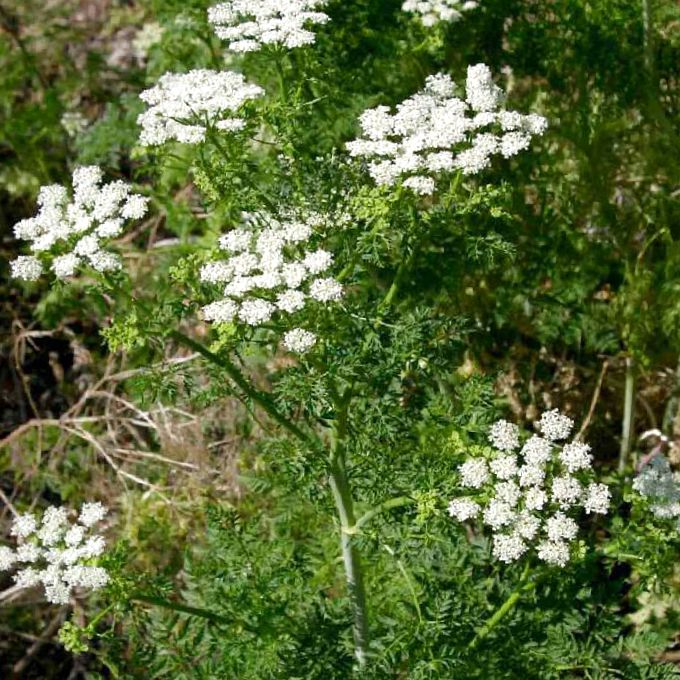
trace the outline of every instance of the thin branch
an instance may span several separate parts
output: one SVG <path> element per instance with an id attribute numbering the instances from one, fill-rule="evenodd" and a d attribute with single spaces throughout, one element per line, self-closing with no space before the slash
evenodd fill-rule
<path id="1" fill-rule="evenodd" d="M 235 364 L 225 357 L 219 356 L 208 349 L 208 348 L 177 330 L 170 331 L 170 336 L 178 342 L 198 353 L 216 365 L 224 369 L 236 385 L 240 388 L 244 395 L 259 405 L 277 422 L 300 440 L 315 446 L 319 443 L 314 436 L 304 432 L 279 411 L 271 399 L 270 395 L 255 388 L 241 372 Z"/>

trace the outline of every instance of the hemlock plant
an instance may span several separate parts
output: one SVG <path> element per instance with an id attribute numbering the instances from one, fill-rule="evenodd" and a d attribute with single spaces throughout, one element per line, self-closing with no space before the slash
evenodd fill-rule
<path id="1" fill-rule="evenodd" d="M 210 59 L 168 70 L 139 95 L 137 159 L 144 159 L 148 198 L 94 165 L 74 168 L 71 191 L 57 184 L 41 187 L 38 214 L 15 225 L 15 236 L 30 242 L 30 253 L 11 262 L 12 276 L 30 283 L 51 276 L 56 291 L 81 284 L 105 306 L 111 321 L 104 334 L 111 350 L 153 354 L 180 346 L 204 361 L 204 403 L 229 395 L 241 401 L 250 427 L 262 430 L 252 454 L 260 467 L 240 511 L 219 503 L 207 504 L 208 534 L 183 565 L 186 603 L 177 602 L 160 576 L 148 583 L 124 563 L 125 546 L 106 554 L 102 537 L 85 538 L 86 530 L 105 516 L 103 505 L 88 502 L 71 528 L 66 507 L 47 509 L 40 524 L 32 515 L 19 515 L 12 524 L 18 547 L 0 546 L 0 570 L 15 570 L 17 587 L 44 586 L 48 601 L 66 605 L 77 591 L 96 590 L 107 605 L 95 622 L 109 614 L 150 633 L 132 636 L 140 659 L 151 658 L 156 677 L 459 677 L 674 677 L 671 668 L 652 662 L 659 639 L 619 643 L 617 593 L 586 592 L 597 569 L 604 573 L 623 555 L 677 545 L 678 483 L 661 453 L 640 467 L 633 482 L 603 472 L 580 434 L 567 442 L 576 423 L 557 409 L 544 412 L 531 435 L 498 415 L 482 381 L 459 382 L 453 372 L 484 329 L 470 325 L 462 312 L 498 266 L 522 251 L 508 233 L 519 226 L 502 177 L 519 162 L 530 168 L 533 152 L 561 122 L 539 114 L 543 103 L 513 111 L 493 69 L 475 60 L 446 74 L 443 65 L 419 76 L 419 84 L 387 103 L 369 86 L 350 104 L 335 101 L 324 80 L 341 72 L 333 40 L 344 10 L 335 2 L 232 2 L 212 6 L 202 15 Z M 484 11 L 485 2 L 404 2 L 401 20 L 443 32 Z M 179 238 L 150 256 L 151 271 L 142 273 L 130 263 L 141 245 L 139 221 L 162 212 Z M 172 206 L 169 186 L 189 175 L 202 204 L 187 218 Z M 173 655 L 163 652 L 163 636 L 172 635 L 178 619 L 148 618 L 142 603 L 188 620 Z M 492 637 L 497 644 L 485 670 L 476 667 L 475 654 Z M 518 627 L 527 633 L 516 659 L 502 663 Z M 82 642 L 70 624 L 62 638 L 75 651 Z M 485 224 L 511 224 L 503 237 Z M 621 510 L 623 501 L 633 509 L 634 522 Z M 546 643 L 533 645 L 530 637 L 546 634 Z M 181 661 L 195 656 L 194 670 Z M 157 289 L 145 290 L 145 275 Z M 342 594 L 335 576 L 342 569 Z"/>

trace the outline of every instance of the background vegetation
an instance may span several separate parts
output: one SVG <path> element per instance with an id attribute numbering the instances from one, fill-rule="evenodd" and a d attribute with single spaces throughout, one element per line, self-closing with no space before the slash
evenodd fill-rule
<path id="1" fill-rule="evenodd" d="M 362 509 L 405 492 L 417 501 L 376 518 L 357 540 L 368 566 L 373 659 L 365 678 L 676 678 L 679 585 L 674 538 L 631 529 L 625 492 L 614 499 L 622 521 L 590 527 L 592 540 L 609 546 L 554 574 L 545 573 L 482 645 L 469 647 L 480 625 L 517 586 L 520 569 L 490 562 L 487 543 L 452 524 L 442 503 L 467 446 L 482 443 L 489 423 L 503 415 L 529 428 L 543 409 L 560 407 L 588 434 L 601 476 L 620 481 L 653 449 L 680 463 L 680 207 L 677 198 L 680 174 L 680 10 L 673 0 L 484 0 L 460 22 L 425 30 L 393 0 L 331 1 L 315 48 L 289 54 L 278 66 L 248 55 L 238 63 L 250 78 L 280 96 L 267 107 L 267 124 L 283 142 L 280 150 L 229 148 L 229 155 L 143 152 L 137 145 L 138 94 L 166 71 L 225 67 L 225 57 L 206 20 L 207 0 L 0 0 L 0 475 L 1 523 L 9 526 L 9 507 L 76 503 L 95 497 L 112 507 L 110 568 L 120 576 L 112 601 L 82 600 L 71 609 L 45 605 L 34 593 L 0 602 L 0 676 L 30 678 L 348 678 L 353 673 L 351 622 L 324 464 L 261 421 L 253 421 L 221 372 L 169 338 L 165 330 L 181 310 L 185 331 L 227 348 L 230 342 L 195 319 L 196 255 L 244 210 L 261 208 L 260 198 L 350 211 L 356 221 L 339 243 L 356 260 L 363 299 L 352 321 L 322 320 L 336 335 L 322 366 L 296 366 L 290 357 L 252 348 L 246 362 L 259 384 L 272 390 L 280 410 L 323 423 L 332 409 L 321 373 L 337 364 L 339 381 L 361 368 L 367 389 L 354 406 L 351 473 Z M 514 160 L 496 162 L 474 186 L 451 188 L 444 206 L 427 212 L 427 225 L 342 158 L 343 144 L 356 135 L 358 114 L 371 105 L 398 103 L 420 88 L 426 75 L 444 70 L 461 82 L 468 64 L 487 63 L 507 88 L 512 109 L 539 112 L 550 120 L 549 132 Z M 76 164 L 100 164 L 109 176 L 135 181 L 153 201 L 149 219 L 125 236 L 132 275 L 128 298 L 104 293 L 86 280 L 72 286 L 22 285 L 9 279 L 7 261 L 22 251 L 11 226 L 32 213 L 39 186 L 64 180 Z M 382 299 L 405 255 L 411 266 L 387 330 L 360 316 Z M 67 618 L 74 625 L 67 651 L 55 633 Z M 429 229 L 417 251 L 403 237 Z M 361 338 L 361 354 L 342 355 L 353 338 Z M 185 607 L 211 611 L 214 618 L 191 614 Z M 77 631 L 90 623 L 91 641 Z"/>

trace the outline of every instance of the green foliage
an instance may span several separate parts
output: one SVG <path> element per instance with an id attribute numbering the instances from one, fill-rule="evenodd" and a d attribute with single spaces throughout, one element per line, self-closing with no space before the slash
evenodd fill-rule
<path id="1" fill-rule="evenodd" d="M 595 465 L 615 490 L 613 519 L 584 520 L 579 553 L 566 569 L 499 564 L 484 536 L 451 522 L 446 507 L 457 485 L 457 467 L 472 453 L 489 453 L 486 436 L 491 423 L 509 409 L 528 426 L 539 407 L 569 403 L 575 419 L 592 421 L 588 398 L 559 372 L 596 373 L 601 361 L 633 356 L 645 378 L 660 381 L 677 364 L 680 332 L 678 221 L 678 8 L 669 0 L 656 2 L 646 29 L 640 2 L 625 0 L 486 1 L 459 21 L 426 28 L 401 10 L 401 1 L 330 0 L 330 23 L 314 28 L 318 41 L 311 47 L 228 56 L 206 20 L 207 0 L 144 0 L 116 8 L 93 32 L 91 48 L 83 49 L 88 28 L 68 19 L 78 2 L 47 10 L 32 0 L 1 11 L 0 64 L 3 230 L 28 213 L 39 185 L 63 180 L 70 165 L 98 163 L 112 176 L 136 182 L 151 201 L 151 216 L 120 240 L 124 272 L 29 290 L 35 302 L 31 320 L 84 337 L 108 376 L 117 360 L 123 365 L 121 389 L 136 408 L 177 406 L 216 452 L 197 463 L 175 460 L 196 473 L 186 483 L 166 469 L 150 475 L 144 492 L 121 495 L 120 543 L 104 562 L 112 577 L 100 614 L 64 624 L 59 639 L 68 652 L 95 656 L 112 677 L 286 679 L 405 678 L 662 680 L 680 675 L 662 656 L 678 625 L 677 615 L 634 623 L 645 596 L 676 596 L 677 530 L 654 521 L 629 489 L 633 469 L 610 475 L 622 389 L 614 385 L 599 404 L 594 426 L 605 446 Z M 477 178 L 452 173 L 434 197 L 418 197 L 403 187 L 374 186 L 362 164 L 347 159 L 345 144 L 356 136 L 360 112 L 381 104 L 394 106 L 420 88 L 427 74 L 447 71 L 462 85 L 466 66 L 484 60 L 507 87 L 510 108 L 547 116 L 550 130 L 523 155 L 497 161 Z M 199 280 L 200 266 L 218 254 L 217 237 L 240 224 L 242 212 L 267 211 L 280 218 L 291 209 L 329 214 L 333 219 L 310 246 L 329 249 L 346 293 L 338 304 L 297 311 L 290 324 L 312 329 L 319 339 L 310 353 L 294 357 L 279 348 L 287 322 L 276 320 L 257 328 L 203 322 L 199 310 L 220 290 Z M 248 125 L 232 135 L 210 127 L 204 144 L 140 148 L 136 118 L 144 108 L 137 95 L 164 72 L 233 68 L 263 87 L 267 95 L 243 108 Z M 82 442 L 27 484 L 32 497 L 78 499 L 95 475 Z M 162 426 L 129 420 L 124 434 L 113 433 L 114 451 L 182 449 L 186 441 Z M 362 557 L 370 636 L 366 667 L 359 668 L 353 631 L 360 605 L 346 565 Z M 61 445 L 58 418 L 53 429 L 21 440 L 40 466 L 44 450 Z M 129 37 L 151 21 L 158 38 L 138 58 Z M 75 111 L 85 114 L 87 128 L 70 137 L 62 117 Z M 653 428 L 670 388 L 666 388 L 650 411 Z M 122 66 L 110 57 L 119 40 L 126 44 Z M 87 433 L 111 433 L 107 422 L 88 423 Z M 217 408 L 238 398 L 241 410 Z"/>

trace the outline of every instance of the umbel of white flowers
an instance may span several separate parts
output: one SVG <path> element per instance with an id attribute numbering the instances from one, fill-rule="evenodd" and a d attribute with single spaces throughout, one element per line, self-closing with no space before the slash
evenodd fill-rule
<path id="1" fill-rule="evenodd" d="M 200 279 L 204 282 L 224 286 L 222 298 L 203 307 L 203 316 L 207 321 L 241 323 L 254 327 L 264 324 L 276 315 L 293 314 L 303 309 L 308 302 L 327 303 L 339 300 L 343 292 L 342 286 L 333 278 L 321 275 L 329 269 L 333 262 L 333 254 L 322 249 L 309 250 L 304 247 L 324 220 L 320 215 L 309 214 L 300 220 L 289 214 L 280 220 L 267 213 L 244 214 L 244 225 L 223 235 L 218 243 L 227 257 L 205 263 L 200 270 Z M 296 328 L 284 334 L 283 345 L 293 352 L 305 352 L 315 344 L 317 338 L 311 332 Z"/>
<path id="2" fill-rule="evenodd" d="M 549 564 L 564 566 L 570 558 L 570 543 L 576 539 L 579 527 L 576 520 L 583 509 L 587 514 L 607 512 L 611 495 L 607 486 L 593 481 L 592 458 L 589 445 L 577 440 L 559 446 L 556 442 L 568 438 L 574 422 L 556 410 L 544 412 L 538 425 L 543 436 L 533 435 L 521 446 L 519 428 L 503 419 L 491 427 L 490 440 L 496 451 L 491 455 L 470 458 L 459 467 L 461 495 L 450 502 L 449 515 L 461 522 L 481 518 L 482 523 L 491 530 L 493 537 L 493 554 L 496 559 L 507 563 L 519 560 L 533 545 L 539 559 Z"/>
<path id="3" fill-rule="evenodd" d="M 126 221 L 139 219 L 145 215 L 148 201 L 145 197 L 131 193 L 131 187 L 121 180 L 102 184 L 103 172 L 98 166 L 76 167 L 72 179 L 73 190 L 71 199 L 65 186 L 57 185 L 42 186 L 37 201 L 39 208 L 38 215 L 15 224 L 14 231 L 17 238 L 29 241 L 34 255 L 19 257 L 11 262 L 11 272 L 14 277 L 30 281 L 37 280 L 43 272 L 45 264 L 49 264 L 50 268 L 58 278 L 66 278 L 74 275 L 78 269 L 88 265 L 100 272 L 115 270 L 122 266 L 119 256 L 104 249 L 104 245 L 121 234 Z"/>
<path id="4" fill-rule="evenodd" d="M 417 14 L 424 26 L 430 27 L 440 22 L 452 22 L 457 21 L 462 17 L 464 12 L 474 9 L 479 5 L 472 0 L 405 0 L 402 6 L 402 10 L 408 12 Z"/>
<path id="5" fill-rule="evenodd" d="M 105 569 L 92 564 L 104 551 L 105 542 L 102 536 L 90 533 L 91 528 L 103 519 L 107 511 L 100 503 L 84 503 L 76 521 L 70 521 L 68 510 L 60 507 L 50 507 L 45 510 L 40 521 L 31 513 L 16 516 L 9 533 L 17 539 L 16 550 L 0 545 L 0 571 L 7 571 L 21 567 L 13 576 L 17 586 L 27 588 L 43 584 L 47 601 L 57 604 L 68 604 L 74 588 L 80 587 L 93 590 L 101 588 L 108 583 L 109 577 Z"/>
<path id="6" fill-rule="evenodd" d="M 159 145 L 171 140 L 193 144 L 201 142 L 205 139 L 208 124 L 223 132 L 239 132 L 245 125 L 245 120 L 236 114 L 245 102 L 262 96 L 265 92 L 261 87 L 246 82 L 243 75 L 229 71 L 215 71 L 203 69 L 196 69 L 183 74 L 165 73 L 153 88 L 143 91 L 139 96 L 150 107 L 138 116 L 137 122 L 142 128 L 139 141 L 142 146 Z"/>
<path id="7" fill-rule="evenodd" d="M 660 455 L 656 455 L 644 465 L 633 482 L 633 489 L 646 500 L 653 515 L 662 520 L 674 520 L 675 529 L 680 532 L 680 474 L 671 470 L 668 460 Z"/>
<path id="8" fill-rule="evenodd" d="M 220 39 L 229 41 L 229 50 L 236 52 L 251 52 L 260 50 L 263 45 L 279 45 L 289 48 L 295 48 L 315 43 L 315 34 L 304 27 L 310 24 L 324 24 L 330 20 L 327 14 L 315 10 L 326 5 L 327 0 L 230 0 L 217 4 L 208 10 L 208 21 L 214 25 L 216 34 Z"/>
<path id="9" fill-rule="evenodd" d="M 398 105 L 394 114 L 385 106 L 369 109 L 359 117 L 364 137 L 346 144 L 351 156 L 370 159 L 369 173 L 379 185 L 393 185 L 403 178 L 403 185 L 421 195 L 432 194 L 436 186 L 435 179 L 441 173 L 459 170 L 468 175 L 478 173 L 488 167 L 494 154 L 509 158 L 528 148 L 533 135 L 542 135 L 547 127 L 547 119 L 535 114 L 525 115 L 501 108 L 504 97 L 502 90 L 494 84 L 490 71 L 483 63 L 468 67 L 465 100 L 454 96 L 455 86 L 450 76 L 445 74 L 429 76 L 424 89 Z"/>

